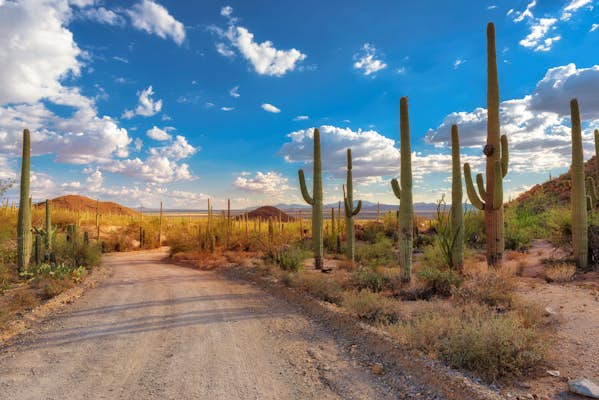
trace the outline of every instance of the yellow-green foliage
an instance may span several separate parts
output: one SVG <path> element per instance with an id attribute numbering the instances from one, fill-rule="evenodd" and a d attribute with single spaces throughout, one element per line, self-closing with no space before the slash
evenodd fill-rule
<path id="1" fill-rule="evenodd" d="M 398 313 L 394 302 L 379 294 L 373 292 L 367 289 L 357 291 L 344 292 L 342 304 L 346 309 L 360 318 L 371 322 L 382 323 L 392 323 L 398 320 Z"/>
<path id="2" fill-rule="evenodd" d="M 399 324 L 395 331 L 414 347 L 429 354 L 433 354 L 451 366 L 476 372 L 487 381 L 492 382 L 506 378 L 523 376 L 546 358 L 546 348 L 536 328 L 531 326 L 516 312 L 497 314 L 484 307 L 474 307 L 470 306 L 451 311 L 445 308 L 429 309 L 413 317 L 410 321 Z"/>

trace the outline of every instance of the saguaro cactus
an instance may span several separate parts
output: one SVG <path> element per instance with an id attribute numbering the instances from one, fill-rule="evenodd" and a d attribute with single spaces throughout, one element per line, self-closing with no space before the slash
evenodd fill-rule
<path id="1" fill-rule="evenodd" d="M 304 173 L 301 168 L 298 172 L 301 192 L 305 201 L 312 206 L 312 237 L 315 265 L 315 269 L 323 269 L 323 259 L 324 255 L 323 244 L 323 202 L 322 179 L 322 170 L 320 144 L 320 134 L 318 128 L 315 128 L 313 134 L 314 149 L 313 174 L 313 197 L 310 196 L 306 185 Z"/>
<path id="2" fill-rule="evenodd" d="M 487 125 L 487 143 L 482 151 L 486 157 L 486 189 L 484 184 L 482 175 L 478 174 L 476 178 L 478 188 L 480 193 L 480 198 L 473 185 L 469 163 L 464 164 L 464 173 L 468 197 L 473 206 L 485 212 L 486 251 L 487 263 L 491 266 L 501 265 L 505 247 L 504 236 L 503 197 L 503 178 L 507 175 L 509 158 L 508 149 L 508 143 L 506 135 L 500 135 L 499 102 L 499 88 L 496 59 L 495 36 L 495 29 L 493 23 L 489 23 L 487 29 L 487 76 L 488 80 L 487 95 L 488 120 Z"/>
<path id="3" fill-rule="evenodd" d="M 343 186 L 343 192 L 346 223 L 347 249 L 347 256 L 349 261 L 353 264 L 355 257 L 355 231 L 353 217 L 357 215 L 360 211 L 362 206 L 362 201 L 358 200 L 357 206 L 354 208 L 353 193 L 352 160 L 351 149 L 347 149 L 347 193 L 346 190 L 346 185 Z"/>
<path id="4" fill-rule="evenodd" d="M 46 199 L 45 204 L 45 248 L 46 252 L 50 252 L 52 248 L 52 238 L 53 232 L 51 222 L 51 203 L 49 199 Z"/>
<path id="5" fill-rule="evenodd" d="M 572 151 L 571 180 L 572 184 L 571 201 L 572 223 L 572 238 L 573 254 L 580 269 L 586 269 L 588 264 L 588 237 L 587 214 L 587 197 L 585 191 L 585 183 L 583 151 L 580 116 L 578 102 L 575 98 L 570 101 L 572 132 Z"/>
<path id="6" fill-rule="evenodd" d="M 392 179 L 391 184 L 394 194 L 400 201 L 400 205 L 398 215 L 399 235 L 399 264 L 403 271 L 403 281 L 410 281 L 411 277 L 411 271 L 413 244 L 413 213 L 412 178 L 411 157 L 410 134 L 408 106 L 408 98 L 403 96 L 400 100 L 400 178 L 401 186 L 397 179 Z"/>
<path id="7" fill-rule="evenodd" d="M 588 177 L 587 179 L 588 193 L 592 200 L 592 205 L 596 206 L 599 201 L 599 186 L 597 186 L 599 183 L 599 131 L 597 128 L 594 132 L 595 154 L 595 167 L 596 179 L 593 179 L 593 177 Z"/>
<path id="8" fill-rule="evenodd" d="M 457 125 L 452 125 L 451 130 L 452 164 L 452 194 L 451 217 L 452 259 L 452 264 L 453 268 L 461 269 L 463 265 L 464 243 L 463 214 L 463 194 L 461 168 L 459 134 Z"/>
<path id="9" fill-rule="evenodd" d="M 23 130 L 23 136 L 22 159 L 20 185 L 20 197 L 18 213 L 17 236 L 18 257 L 17 261 L 20 272 L 27 269 L 30 261 L 32 249 L 31 215 L 30 198 L 30 133 L 28 129 Z"/>

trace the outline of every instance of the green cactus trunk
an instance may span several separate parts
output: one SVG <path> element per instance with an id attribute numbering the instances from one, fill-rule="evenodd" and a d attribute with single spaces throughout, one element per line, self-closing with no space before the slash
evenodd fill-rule
<path id="1" fill-rule="evenodd" d="M 495 176 L 496 172 L 495 163 L 500 161 L 501 155 L 499 151 L 501 147 L 500 138 L 500 99 L 496 58 L 495 32 L 494 25 L 489 24 L 487 31 L 487 55 L 488 59 L 487 72 L 488 85 L 487 90 L 487 106 L 488 114 L 487 137 L 487 152 L 486 175 L 487 180 L 486 197 L 486 204 L 492 204 L 496 190 L 503 190 L 496 187 L 498 182 L 501 187 L 504 179 L 496 180 Z M 503 199 L 501 199 L 501 204 L 496 208 L 487 209 L 485 213 L 487 252 L 487 260 L 489 265 L 497 265 L 501 264 L 505 247 L 504 234 Z"/>
<path id="2" fill-rule="evenodd" d="M 323 202 L 322 179 L 322 166 L 321 161 L 320 138 L 319 130 L 315 127 L 313 135 L 314 149 L 313 174 L 313 197 L 310 196 L 306 185 L 304 173 L 301 168 L 298 172 L 301 192 L 305 201 L 312 206 L 312 238 L 315 263 L 315 269 L 323 270 L 324 259 L 323 238 Z"/>
<path id="3" fill-rule="evenodd" d="M 32 247 L 31 214 L 30 199 L 30 133 L 28 129 L 24 129 L 23 134 L 22 163 L 21 169 L 20 188 L 20 197 L 18 213 L 17 234 L 18 259 L 17 260 L 19 272 L 26 270 L 30 262 Z"/>
<path id="4" fill-rule="evenodd" d="M 584 163 L 580 115 L 577 99 L 572 99 L 570 105 L 571 110 L 572 138 L 572 151 L 571 180 L 572 184 L 571 201 L 572 223 L 572 237 L 573 255 L 577 262 L 579 268 L 586 269 L 588 265 L 588 236 L 587 213 L 587 197 L 585 191 L 585 186 Z"/>
<path id="5" fill-rule="evenodd" d="M 343 186 L 343 192 L 345 209 L 346 225 L 347 247 L 347 259 L 353 264 L 355 260 L 355 230 L 353 217 L 357 215 L 360 211 L 362 206 L 362 201 L 359 199 L 357 206 L 354 208 L 353 193 L 352 157 L 351 149 L 347 149 L 347 179 L 346 181 L 347 189 L 346 193 L 346 186 Z"/>
<path id="6" fill-rule="evenodd" d="M 45 249 L 47 253 L 51 252 L 52 248 L 52 234 L 53 234 L 51 222 L 51 204 L 50 200 L 46 199 L 45 206 L 45 243 Z"/>
<path id="7" fill-rule="evenodd" d="M 476 181 L 480 193 L 479 197 L 473 184 L 469 163 L 464 164 L 464 173 L 468 197 L 474 207 L 484 211 L 485 217 L 486 249 L 487 264 L 492 267 L 501 265 L 505 248 L 504 233 L 503 200 L 503 178 L 507 175 L 509 158 L 507 137 L 500 134 L 500 103 L 498 77 L 496 59 L 495 30 L 493 23 L 489 23 L 487 29 L 487 76 L 488 80 L 487 95 L 488 120 L 487 127 L 487 143 L 483 150 L 486 157 L 486 189 L 481 174 L 477 174 Z"/>
<path id="8" fill-rule="evenodd" d="M 599 130 L 596 129 L 594 132 L 595 154 L 595 167 L 596 179 L 593 179 L 593 177 L 588 177 L 587 182 L 588 192 L 591 199 L 591 208 L 597 206 L 599 199 L 599 187 L 597 186 L 599 183 Z"/>
<path id="9" fill-rule="evenodd" d="M 413 215 L 412 177 L 411 158 L 410 133 L 408 106 L 408 101 L 407 97 L 401 97 L 400 102 L 400 183 L 394 178 L 391 183 L 394 193 L 400 201 L 400 205 L 398 214 L 399 260 L 400 267 L 402 268 L 404 281 L 408 283 L 411 279 L 412 256 L 413 248 Z"/>
<path id="10" fill-rule="evenodd" d="M 451 128 L 452 166 L 452 198 L 451 215 L 452 267 L 456 269 L 461 270 L 463 266 L 464 246 L 463 211 L 463 194 L 461 170 L 460 149 L 458 127 L 454 124 Z"/>

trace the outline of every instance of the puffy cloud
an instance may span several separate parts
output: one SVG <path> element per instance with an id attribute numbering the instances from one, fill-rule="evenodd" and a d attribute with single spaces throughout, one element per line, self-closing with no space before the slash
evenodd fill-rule
<path id="1" fill-rule="evenodd" d="M 562 20 L 569 20 L 573 14 L 582 8 L 585 7 L 592 9 L 593 8 L 592 3 L 593 0 L 571 0 L 569 4 L 563 9 L 561 17 Z"/>
<path id="2" fill-rule="evenodd" d="M 18 156 L 20 147 L 22 130 L 27 127 L 32 131 L 32 155 L 49 154 L 54 154 L 57 161 L 62 162 L 81 164 L 93 162 L 107 163 L 114 157 L 122 157 L 127 156 L 127 147 L 131 141 L 126 130 L 119 127 L 115 121 L 108 116 L 98 117 L 91 100 L 72 92 L 72 98 L 54 98 L 55 103 L 75 108 L 75 112 L 68 118 L 60 117 L 48 109 L 43 103 L 21 104 L 12 106 L 0 107 L 0 151 L 13 156 Z"/>
<path id="3" fill-rule="evenodd" d="M 290 189 L 287 178 L 283 176 L 278 172 L 274 171 L 270 171 L 265 173 L 258 171 L 252 178 L 249 173 L 244 173 L 237 177 L 233 183 L 235 187 L 244 191 L 253 193 L 275 195 Z"/>
<path id="4" fill-rule="evenodd" d="M 261 105 L 262 109 L 270 113 L 280 113 L 281 111 L 280 109 L 273 105 L 268 103 L 265 103 Z"/>
<path id="5" fill-rule="evenodd" d="M 154 92 L 152 86 L 149 86 L 148 88 L 137 93 L 138 95 L 138 104 L 135 110 L 125 110 L 122 117 L 126 119 L 132 119 L 135 115 L 146 116 L 152 116 L 156 114 L 161 111 L 162 107 L 162 99 L 156 100 L 153 99 Z"/>
<path id="6" fill-rule="evenodd" d="M 155 126 L 154 126 L 146 132 L 147 136 L 155 140 L 160 141 L 164 141 L 169 140 L 172 138 L 170 134 L 166 131 L 171 129 L 167 128 L 163 129 L 161 129 Z"/>
<path id="7" fill-rule="evenodd" d="M 87 188 L 89 191 L 96 192 L 100 191 L 104 182 L 102 172 L 98 169 L 97 169 L 92 173 L 90 174 L 86 180 Z"/>
<path id="8" fill-rule="evenodd" d="M 60 81 L 70 75 L 80 75 L 81 62 L 77 59 L 82 53 L 73 39 L 73 35 L 65 26 L 71 18 L 71 11 L 67 1 L 43 1 L 26 0 L 17 2 L 0 2 L 0 46 L 2 57 L 2 69 L 0 75 L 0 104 L 25 102 L 29 103 L 60 94 L 64 89 Z"/>
<path id="9" fill-rule="evenodd" d="M 354 59 L 356 60 L 353 65 L 356 70 L 361 70 L 363 74 L 367 76 L 386 68 L 388 66 L 384 62 L 377 58 L 377 51 L 370 43 L 365 43 L 362 47 L 360 51 L 354 55 Z"/>
<path id="10" fill-rule="evenodd" d="M 589 68 L 577 68 L 575 64 L 570 64 L 549 69 L 542 80 L 538 82 L 530 100 L 530 106 L 532 110 L 552 112 L 562 115 L 569 115 L 570 111 L 569 106 L 569 100 L 573 98 L 578 98 L 580 105 L 583 118 L 590 119 L 599 119 L 599 85 L 599 64 Z"/>
<path id="11" fill-rule="evenodd" d="M 119 173 L 146 181 L 161 184 L 184 180 L 189 180 L 194 179 L 188 164 L 178 162 L 184 159 L 188 158 L 197 152 L 197 149 L 189 144 L 184 136 L 178 135 L 173 142 L 165 146 L 150 148 L 148 157 L 144 160 L 138 157 L 131 159 L 119 160 L 101 167 L 105 170 L 114 173 Z"/>
<path id="12" fill-rule="evenodd" d="M 225 43 L 220 42 L 215 44 L 217 52 L 223 56 L 230 58 L 235 56 L 235 52 L 228 47 Z"/>
<path id="13" fill-rule="evenodd" d="M 561 39 L 561 35 L 548 35 L 554 30 L 557 19 L 555 18 L 540 18 L 531 24 L 531 32 L 523 39 L 519 43 L 522 47 L 530 48 L 536 51 L 541 51 L 545 52 L 551 50 L 553 44 Z"/>
<path id="14" fill-rule="evenodd" d="M 190 157 L 199 150 L 189 144 L 184 136 L 177 135 L 174 141 L 167 146 L 151 148 L 150 150 L 150 154 L 156 156 L 161 156 L 170 158 L 175 160 L 179 160 Z"/>
<path id="15" fill-rule="evenodd" d="M 574 64 L 563 66 L 549 69 L 543 79 L 538 82 L 533 93 L 520 99 L 508 100 L 501 103 L 500 115 L 501 121 L 501 133 L 507 135 L 510 143 L 510 168 L 517 172 L 539 172 L 568 166 L 570 162 L 571 131 L 568 125 L 569 113 L 569 99 L 578 97 L 581 107 L 583 120 L 599 120 L 599 100 L 595 95 L 599 89 L 599 66 L 577 69 Z M 480 147 L 486 142 L 487 111 L 483 108 L 478 108 L 471 112 L 455 112 L 448 115 L 436 129 L 430 129 L 425 138 L 425 142 L 439 146 L 448 145 L 451 124 L 459 125 L 461 145 L 468 147 Z M 530 161 L 530 154 L 542 154 L 542 157 L 535 158 L 534 163 Z M 591 147 L 589 132 L 585 134 L 587 148 Z"/>
<path id="16" fill-rule="evenodd" d="M 305 59 L 306 55 L 294 48 L 287 50 L 280 50 L 274 47 L 274 44 L 269 40 L 259 43 L 254 40 L 254 36 L 247 28 L 240 26 L 236 26 L 237 19 L 232 17 L 232 8 L 228 6 L 221 9 L 221 15 L 225 16 L 229 21 L 229 26 L 226 31 L 216 26 L 209 27 L 209 30 L 214 33 L 220 38 L 228 41 L 231 46 L 237 49 L 244 58 L 249 61 L 257 73 L 263 75 L 276 76 L 280 77 L 295 69 L 297 64 Z M 235 53 L 228 45 L 219 41 L 216 45 L 217 52 L 226 57 L 233 57 Z"/>
<path id="17" fill-rule="evenodd" d="M 235 98 L 239 98 L 240 97 L 239 90 L 239 86 L 234 86 L 229 92 L 230 96 Z"/>
<path id="18" fill-rule="evenodd" d="M 252 65 L 257 73 L 263 75 L 282 76 L 286 73 L 295 69 L 297 63 L 305 59 L 306 55 L 294 48 L 287 50 L 279 50 L 274 47 L 272 41 L 265 41 L 260 43 L 254 42 L 254 35 L 247 29 L 243 27 L 233 27 L 228 34 L 231 42 Z"/>
<path id="19" fill-rule="evenodd" d="M 104 24 L 116 26 L 121 26 L 125 24 L 125 20 L 122 16 L 111 10 L 101 7 L 97 8 L 87 8 L 81 12 L 80 17 Z"/>
<path id="20" fill-rule="evenodd" d="M 234 107 L 223 106 L 222 108 L 221 106 L 221 110 L 226 112 L 231 111 L 235 109 Z"/>
<path id="21" fill-rule="evenodd" d="M 134 5 L 130 10 L 125 11 L 129 16 L 134 27 L 150 34 L 154 34 L 164 39 L 170 38 L 180 46 L 185 39 L 186 35 L 184 25 L 172 16 L 165 7 L 151 0 L 144 0 Z"/>
<path id="22" fill-rule="evenodd" d="M 309 116 L 305 115 L 299 115 L 297 116 L 292 120 L 297 121 L 304 121 L 309 119 Z"/>

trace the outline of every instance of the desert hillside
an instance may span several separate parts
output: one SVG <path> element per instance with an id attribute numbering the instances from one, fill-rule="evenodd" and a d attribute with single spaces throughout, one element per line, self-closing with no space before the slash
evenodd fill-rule
<path id="1" fill-rule="evenodd" d="M 523 193 L 515 200 L 517 203 L 524 202 L 524 203 L 537 196 L 543 193 L 552 204 L 563 205 L 569 205 L 571 189 L 571 182 L 570 171 L 544 182 L 536 185 L 527 191 Z M 586 177 L 596 177 L 596 158 L 594 155 L 592 158 L 585 162 L 584 167 Z"/>
<path id="2" fill-rule="evenodd" d="M 101 215 L 105 215 L 109 214 L 118 215 L 135 215 L 137 212 L 129 208 L 113 202 L 106 202 L 102 201 L 98 202 L 95 200 L 84 196 L 76 195 L 67 195 L 58 197 L 51 200 L 52 206 L 56 209 L 65 209 L 73 211 L 91 212 L 95 212 L 97 207 Z M 45 203 L 38 203 L 35 207 L 43 207 Z"/>

